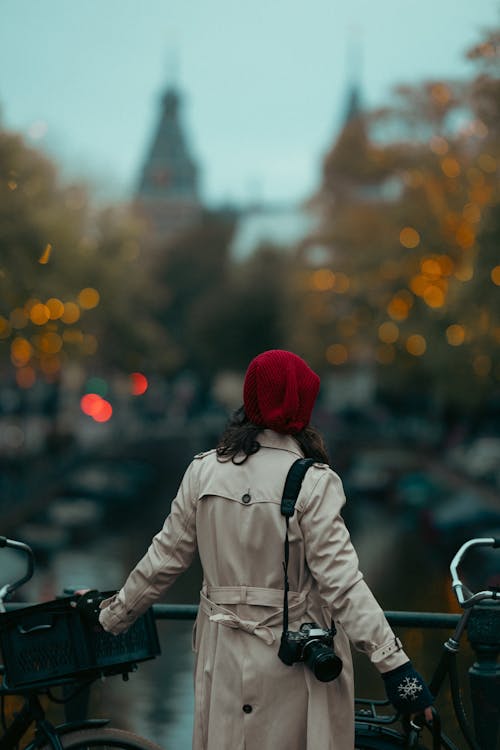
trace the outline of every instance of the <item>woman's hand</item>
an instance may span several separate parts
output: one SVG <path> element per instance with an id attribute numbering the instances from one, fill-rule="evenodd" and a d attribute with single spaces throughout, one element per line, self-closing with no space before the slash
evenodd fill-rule
<path id="1" fill-rule="evenodd" d="M 398 667 L 382 674 L 388 698 L 398 712 L 414 717 L 417 713 L 423 711 L 427 721 L 432 721 L 432 712 L 431 707 L 434 699 L 421 675 L 414 669 L 413 664 L 409 661 Z"/>
<path id="2" fill-rule="evenodd" d="M 100 603 L 105 598 L 98 590 L 85 589 L 81 589 L 75 592 L 76 598 L 71 602 L 71 606 L 75 608 L 78 611 L 82 618 L 92 625 L 99 625 Z"/>

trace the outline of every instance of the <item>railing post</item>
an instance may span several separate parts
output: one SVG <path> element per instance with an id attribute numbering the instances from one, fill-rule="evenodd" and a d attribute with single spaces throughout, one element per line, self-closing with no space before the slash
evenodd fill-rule
<path id="1" fill-rule="evenodd" d="M 474 719 L 474 727 L 477 741 L 483 750 L 488 750 L 498 747 L 500 723 L 500 667 L 498 663 L 500 623 L 500 612 L 494 602 L 484 604 L 474 607 L 467 624 L 467 632 L 470 643 L 475 652 L 476 660 L 469 670 L 470 688 Z"/>

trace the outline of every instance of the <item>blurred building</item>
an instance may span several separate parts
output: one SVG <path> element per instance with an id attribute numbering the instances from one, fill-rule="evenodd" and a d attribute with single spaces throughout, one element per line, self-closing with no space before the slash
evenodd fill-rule
<path id="1" fill-rule="evenodd" d="M 181 233 L 194 227 L 200 222 L 203 208 L 199 193 L 199 170 L 191 153 L 180 114 L 182 99 L 181 93 L 174 87 L 169 87 L 162 98 L 160 118 L 148 153 L 144 164 L 134 202 L 139 215 L 148 223 L 154 240 L 161 242 L 170 240 Z"/>
<path id="2" fill-rule="evenodd" d="M 388 165 L 383 165 L 378 157 L 377 140 L 384 140 L 383 130 L 376 130 L 367 119 L 362 106 L 361 86 L 357 80 L 353 79 L 348 86 L 344 114 L 340 128 L 323 160 L 320 189 L 310 202 L 311 208 L 319 210 L 320 214 L 327 214 L 334 208 L 348 203 L 354 200 L 369 203 L 386 203 L 394 201 L 400 197 L 403 187 L 402 178 L 396 178 Z"/>

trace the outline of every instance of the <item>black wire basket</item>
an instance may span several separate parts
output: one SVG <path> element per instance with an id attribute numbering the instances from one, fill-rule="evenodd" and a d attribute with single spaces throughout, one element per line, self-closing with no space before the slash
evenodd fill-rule
<path id="1" fill-rule="evenodd" d="M 92 626 L 86 622 L 70 603 L 74 599 L 67 597 L 25 608 L 13 610 L 0 615 L 0 641 L 5 671 L 3 687 L 10 690 L 19 688 L 60 683 L 64 679 L 71 680 L 87 673 L 97 673 L 103 675 L 129 672 L 137 662 L 151 659 L 161 653 L 152 609 L 140 616 L 127 632 L 116 636 L 106 632 L 98 625 Z"/>

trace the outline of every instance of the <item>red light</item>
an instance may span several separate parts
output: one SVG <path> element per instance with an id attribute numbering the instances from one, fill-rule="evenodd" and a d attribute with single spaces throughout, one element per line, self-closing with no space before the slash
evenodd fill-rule
<path id="1" fill-rule="evenodd" d="M 143 374 L 138 372 L 135 372 L 130 375 L 130 386 L 132 395 L 136 396 L 144 394 L 148 387 L 148 380 Z"/>
<path id="2" fill-rule="evenodd" d="M 112 407 L 110 403 L 104 399 L 101 399 L 98 408 L 92 415 L 95 421 L 102 423 L 108 421 L 111 417 L 113 412 Z"/>
<path id="3" fill-rule="evenodd" d="M 97 394 L 92 393 L 84 395 L 80 401 L 80 405 L 83 412 L 98 422 L 106 422 L 112 417 L 112 407 L 110 403 Z"/>
<path id="4" fill-rule="evenodd" d="M 83 412 L 92 417 L 97 407 L 99 407 L 99 403 L 102 399 L 98 394 L 90 393 L 83 396 L 80 401 L 80 405 Z"/>

